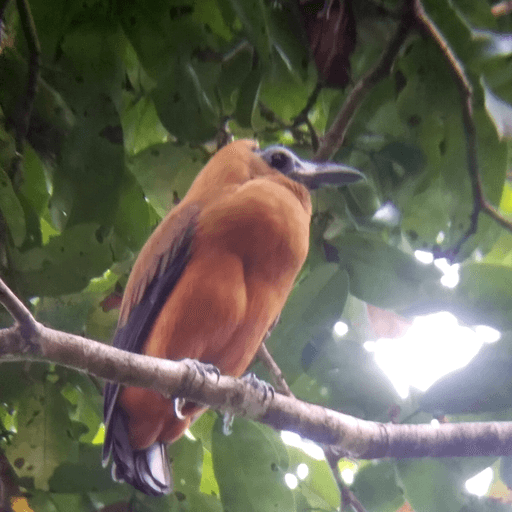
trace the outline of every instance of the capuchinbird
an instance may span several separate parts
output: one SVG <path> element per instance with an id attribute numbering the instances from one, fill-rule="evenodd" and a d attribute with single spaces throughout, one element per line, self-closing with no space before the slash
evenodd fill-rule
<path id="1" fill-rule="evenodd" d="M 134 265 L 125 289 L 113 345 L 127 351 L 174 360 L 193 359 L 216 367 L 222 374 L 239 377 L 245 372 L 282 309 L 308 253 L 310 220 L 312 211 L 310 190 L 326 185 L 341 186 L 359 181 L 364 175 L 352 168 L 330 163 L 322 164 L 303 161 L 287 148 L 275 146 L 260 150 L 254 140 L 237 140 L 216 153 L 198 175 L 183 200 L 168 213 L 144 245 Z M 114 479 L 127 482 L 144 493 L 155 496 L 172 492 L 172 478 L 165 447 L 181 437 L 190 424 L 204 409 L 193 403 L 166 397 L 153 390 L 106 383 L 104 409 L 106 432 L 103 457 L 105 466 L 112 455 Z"/>

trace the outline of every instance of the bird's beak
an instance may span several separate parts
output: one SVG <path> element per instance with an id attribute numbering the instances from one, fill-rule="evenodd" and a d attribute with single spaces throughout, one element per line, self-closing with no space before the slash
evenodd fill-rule
<path id="1" fill-rule="evenodd" d="M 293 171 L 287 176 L 300 182 L 308 188 L 312 190 L 325 186 L 341 186 L 350 184 L 366 179 L 365 175 L 356 169 L 348 166 L 334 163 L 319 163 L 300 160 L 296 160 Z"/>

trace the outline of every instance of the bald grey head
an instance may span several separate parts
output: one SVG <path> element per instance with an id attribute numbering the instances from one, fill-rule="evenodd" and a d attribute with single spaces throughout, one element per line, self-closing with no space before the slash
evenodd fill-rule
<path id="1" fill-rule="evenodd" d="M 287 148 L 280 146 L 270 146 L 257 152 L 267 162 L 269 166 L 277 170 L 289 178 L 301 183 L 311 190 L 326 186 L 341 186 L 351 184 L 367 178 L 361 172 L 354 168 L 340 164 L 330 162 L 322 163 L 307 161 L 301 159 Z"/>

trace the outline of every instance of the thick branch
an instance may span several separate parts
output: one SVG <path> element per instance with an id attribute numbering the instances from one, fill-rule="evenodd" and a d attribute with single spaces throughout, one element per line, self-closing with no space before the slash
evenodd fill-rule
<path id="1" fill-rule="evenodd" d="M 512 455 L 512 422 L 443 424 L 437 427 L 426 425 L 400 425 L 379 423 L 361 420 L 341 413 L 279 394 L 270 399 L 262 400 L 261 393 L 245 381 L 224 376 L 202 375 L 186 361 L 177 362 L 130 353 L 87 339 L 48 328 L 32 319 L 30 329 L 19 323 L 8 329 L 0 330 L 0 361 L 6 362 L 27 359 L 48 361 L 70 367 L 109 380 L 129 385 L 155 389 L 165 396 L 180 396 L 215 409 L 256 420 L 278 429 L 290 430 L 319 443 L 338 445 L 343 452 L 355 458 L 454 456 Z M 4 292 L 0 300 L 9 302 L 13 296 Z M 0 279 L 0 287 L 5 290 L 5 286 Z M 9 304 L 9 310 L 18 311 Z"/>
<path id="2" fill-rule="evenodd" d="M 314 157 L 319 161 L 328 160 L 342 145 L 349 127 L 358 109 L 368 94 L 379 81 L 388 76 L 395 60 L 413 24 L 414 18 L 411 0 L 405 0 L 402 9 L 402 17 L 396 32 L 386 48 L 377 64 L 355 84 L 331 126 L 320 142 L 320 146 Z"/>

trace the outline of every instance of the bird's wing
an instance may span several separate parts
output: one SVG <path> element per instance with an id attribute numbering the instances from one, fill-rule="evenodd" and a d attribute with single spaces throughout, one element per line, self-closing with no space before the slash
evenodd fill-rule
<path id="1" fill-rule="evenodd" d="M 136 263 L 134 280 L 131 278 L 126 290 L 121 309 L 118 327 L 114 337 L 113 346 L 131 352 L 140 353 L 144 343 L 162 307 L 185 268 L 190 257 L 191 245 L 200 208 L 196 205 L 192 204 L 180 209 L 179 214 L 164 220 L 150 240 L 151 244 L 144 248 L 148 256 L 146 257 L 141 253 L 143 264 Z M 112 446 L 112 429 L 110 425 L 120 388 L 119 384 L 107 382 L 104 392 L 104 418 L 106 433 L 102 460 L 107 463 Z"/>

